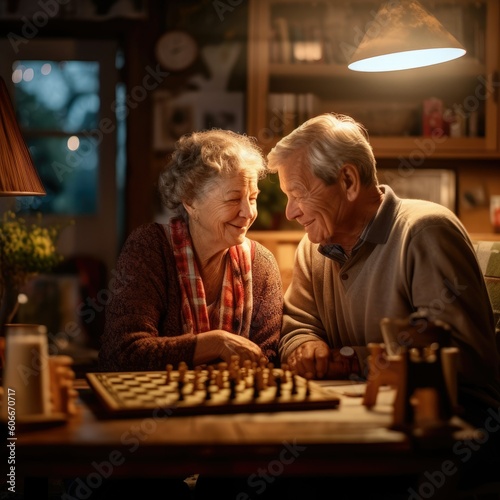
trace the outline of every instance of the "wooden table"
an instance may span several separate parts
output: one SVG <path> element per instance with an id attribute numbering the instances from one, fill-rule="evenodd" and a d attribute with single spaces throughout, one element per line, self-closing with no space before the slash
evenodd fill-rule
<path id="1" fill-rule="evenodd" d="M 270 473 L 312 476 L 360 476 L 384 474 L 418 474 L 425 470 L 438 470 L 450 450 L 446 446 L 437 450 L 420 449 L 406 433 L 391 430 L 393 391 L 379 392 L 376 407 L 369 411 L 363 406 L 361 397 L 340 395 L 341 401 L 338 409 L 245 414 L 164 417 L 161 413 L 144 418 L 118 419 L 104 419 L 97 416 L 93 409 L 99 410 L 99 404 L 91 390 L 81 385 L 78 414 L 62 425 L 40 429 L 19 429 L 16 444 L 16 471 L 17 481 L 25 477 L 84 477 L 112 468 L 114 477 L 137 476 L 208 474 L 221 475 L 249 475 L 260 469 L 268 469 Z M 344 390 L 345 386 L 333 386 L 332 390 Z"/>

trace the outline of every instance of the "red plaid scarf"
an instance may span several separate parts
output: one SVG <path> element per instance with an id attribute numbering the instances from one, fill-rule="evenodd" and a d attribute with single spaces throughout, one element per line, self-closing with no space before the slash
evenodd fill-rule
<path id="1" fill-rule="evenodd" d="M 178 274 L 182 297 L 182 312 L 185 333 L 199 333 L 215 329 L 220 329 L 240 335 L 248 338 L 251 320 L 253 299 L 252 292 L 252 281 L 251 262 L 252 258 L 251 241 L 246 239 L 244 243 L 229 248 L 220 299 L 219 325 L 210 325 L 209 317 L 204 286 L 199 273 L 187 224 L 181 218 L 175 218 L 170 220 L 168 228 L 175 258 Z"/>

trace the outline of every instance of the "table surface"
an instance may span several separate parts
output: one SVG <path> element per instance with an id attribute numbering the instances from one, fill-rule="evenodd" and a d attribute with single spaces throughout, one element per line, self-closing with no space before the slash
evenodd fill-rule
<path id="1" fill-rule="evenodd" d="M 103 418 L 100 403 L 83 381 L 77 381 L 80 397 L 77 402 L 77 413 L 62 424 L 50 426 L 18 428 L 16 444 L 16 468 L 18 474 L 59 477 L 90 474 L 112 467 L 115 476 L 151 476 L 161 474 L 191 474 L 196 473 L 234 475 L 245 475 L 263 467 L 283 467 L 284 473 L 308 475 L 336 474 L 341 475 L 357 475 L 387 473 L 416 473 L 433 460 L 439 463 L 450 449 L 449 434 L 442 447 L 430 449 L 410 433 L 391 429 L 394 390 L 379 391 L 376 407 L 368 409 L 362 405 L 362 386 L 347 385 L 334 381 L 324 384 L 341 397 L 338 409 L 192 416 L 165 416 L 158 412 L 142 418 Z M 469 438 L 474 430 L 457 419 L 460 431 L 453 433 L 452 440 Z M 433 446 L 440 443 L 436 439 L 432 439 Z"/>

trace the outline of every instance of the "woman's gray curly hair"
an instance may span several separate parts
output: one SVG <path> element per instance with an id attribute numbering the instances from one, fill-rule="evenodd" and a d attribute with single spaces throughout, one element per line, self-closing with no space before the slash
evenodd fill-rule
<path id="1" fill-rule="evenodd" d="M 218 178 L 230 176 L 238 172 L 257 172 L 257 178 L 262 179 L 267 173 L 266 162 L 261 150 L 253 138 L 227 130 L 214 129 L 206 131 L 196 132 L 183 136 L 177 141 L 175 149 L 168 163 L 160 175 L 158 185 L 160 197 L 162 204 L 171 210 L 184 213 L 182 202 L 190 203 L 197 197 L 204 194 L 208 185 Z"/>

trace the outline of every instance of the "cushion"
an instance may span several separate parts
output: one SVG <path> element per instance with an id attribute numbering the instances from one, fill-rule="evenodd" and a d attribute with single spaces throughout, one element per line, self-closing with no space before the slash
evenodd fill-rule
<path id="1" fill-rule="evenodd" d="M 500 331 L 500 241 L 473 241 L 474 248 L 476 252 L 480 266 L 484 276 L 489 296 L 492 306 L 495 318 L 496 330 L 498 334 Z"/>

